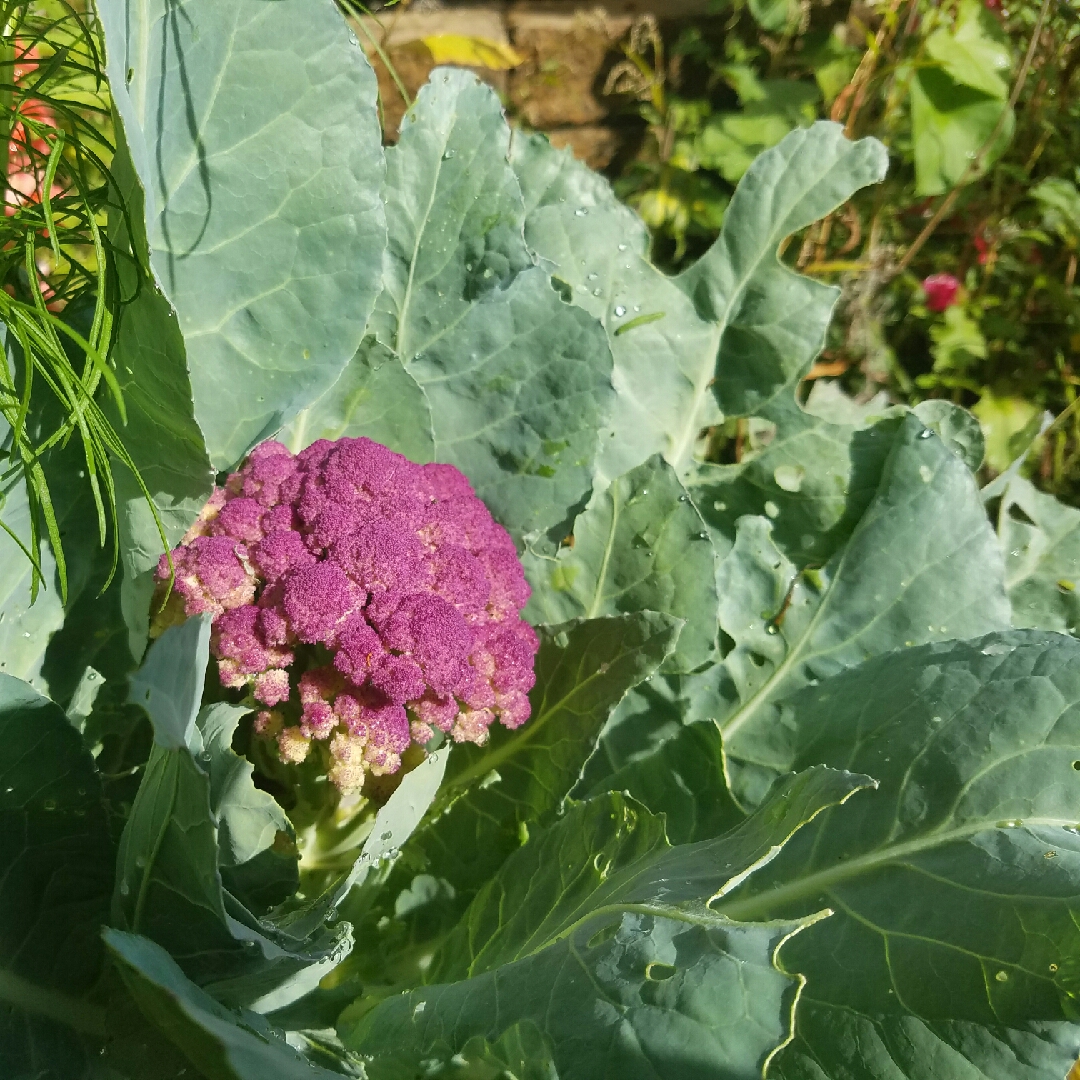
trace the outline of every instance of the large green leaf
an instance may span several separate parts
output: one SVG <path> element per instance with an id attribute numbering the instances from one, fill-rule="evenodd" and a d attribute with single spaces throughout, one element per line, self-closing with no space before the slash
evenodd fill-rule
<path id="1" fill-rule="evenodd" d="M 186 351 L 197 418 L 216 468 L 231 467 L 251 445 L 328 389 L 357 350 L 378 289 L 385 241 L 384 215 L 379 193 L 384 168 L 376 110 L 376 81 L 365 56 L 330 0 L 238 0 L 229 4 L 195 0 L 179 8 L 165 0 L 132 6 L 117 0 L 102 0 L 98 7 L 106 38 L 110 89 L 145 197 L 144 213 L 152 273 L 176 315 Z"/>
<path id="2" fill-rule="evenodd" d="M 577 781 L 608 715 L 629 688 L 653 675 L 671 653 L 680 632 L 677 621 L 653 612 L 593 619 L 542 630 L 542 646 L 536 662 L 536 685 L 531 695 L 533 716 L 516 732 L 496 727 L 486 747 L 463 744 L 451 756 L 442 790 L 433 807 L 433 822 L 414 836 L 409 854 L 422 853 L 425 871 L 449 881 L 466 901 L 528 834 L 528 828 L 552 816 Z"/>
<path id="3" fill-rule="evenodd" d="M 104 937 L 133 999 L 146 1016 L 172 1041 L 206 1080 L 318 1080 L 332 1080 L 341 1073 L 326 1071 L 301 1055 L 259 1017 L 249 1013 L 243 1018 L 229 1011 L 190 981 L 167 952 L 146 938 L 110 929 Z"/>
<path id="4" fill-rule="evenodd" d="M 452 331 L 484 297 L 504 289 L 533 264 L 521 234 L 524 211 L 518 183 L 506 160 L 510 133 L 497 96 L 469 72 L 438 68 L 419 96 L 402 129 L 399 144 L 388 151 L 385 194 L 388 234 L 386 269 L 373 321 L 378 337 L 408 364 Z"/>
<path id="5" fill-rule="evenodd" d="M 668 279 L 647 261 L 648 235 L 638 217 L 617 203 L 608 183 L 538 137 L 516 139 L 513 158 L 527 205 L 526 238 L 539 255 L 557 265 L 556 275 L 572 287 L 574 301 L 598 317 L 607 331 L 615 363 L 616 402 L 610 430 L 604 433 L 600 469 L 610 480 L 660 452 L 681 476 L 692 462 L 699 432 L 726 414 L 762 414 L 775 399 L 794 407 L 794 388 L 820 349 L 838 291 L 783 268 L 775 256 L 781 240 L 834 209 L 858 189 L 883 178 L 886 162 L 885 149 L 872 139 L 848 143 L 838 125 L 823 123 L 794 132 L 755 161 L 732 200 L 718 242 L 696 265 L 676 279 Z"/>
<path id="6" fill-rule="evenodd" d="M 522 236 L 524 209 L 518 183 L 506 159 L 510 135 L 497 95 L 468 72 L 440 68 L 423 89 L 402 130 L 399 144 L 387 152 L 386 197 L 389 239 L 384 285 L 372 324 L 379 342 L 395 354 L 422 389 L 430 406 L 435 458 L 461 467 L 499 521 L 517 535 L 554 526 L 588 495 L 600 429 L 611 399 L 611 356 L 602 328 L 583 311 L 564 302 L 526 249 Z"/>
<path id="7" fill-rule="evenodd" d="M 371 1076 L 404 1075 L 393 1066 L 380 1070 L 380 1057 L 446 1060 L 476 1035 L 492 1041 L 516 1022 L 531 1021 L 549 1041 L 560 1078 L 760 1077 L 770 1056 L 788 1039 L 798 982 L 775 967 L 774 954 L 781 943 L 813 920 L 743 926 L 713 915 L 708 902 L 770 858 L 803 823 L 871 781 L 847 773 L 818 769 L 787 780 L 770 806 L 725 838 L 671 849 L 660 821 L 626 796 L 614 793 L 575 807 L 555 826 L 517 852 L 477 897 L 462 924 L 435 956 L 426 978 L 430 985 L 385 1001 L 368 1013 L 363 1000 L 343 1015 L 339 1028 L 347 1046 L 372 1057 Z"/>
<path id="8" fill-rule="evenodd" d="M 625 791 L 655 814 L 664 814 L 666 835 L 675 845 L 713 838 L 741 823 L 744 817 L 732 798 L 725 780 L 721 735 L 714 723 L 689 723 L 649 753 L 641 755 L 589 787 L 583 785 L 591 796 L 606 791 Z"/>
<path id="9" fill-rule="evenodd" d="M 88 996 L 100 974 L 102 954 L 99 932 L 108 912 L 113 855 L 97 771 L 78 734 L 59 707 L 16 678 L 0 674 L 0 742 L 5 750 L 0 766 L 0 1073 L 6 1077 L 46 1077 L 50 1080 L 77 1080 L 88 1070 L 84 1050 L 76 1031 L 99 1038 L 105 1034 L 106 1014 Z"/>
<path id="10" fill-rule="evenodd" d="M 767 518 L 741 519 L 735 548 L 720 566 L 721 626 L 734 644 L 718 672 L 719 691 L 729 704 L 718 718 L 737 796 L 752 805 L 763 796 L 776 773 L 792 767 L 793 732 L 780 701 L 802 685 L 825 679 L 867 657 L 932 640 L 969 637 L 1010 626 L 1001 555 L 968 467 L 912 414 L 901 421 L 875 495 L 849 541 L 821 570 L 799 571 L 774 547 Z"/>
<path id="11" fill-rule="evenodd" d="M 453 927 L 475 893 L 538 826 L 553 819 L 574 787 L 607 719 L 627 689 L 653 676 L 674 648 L 680 625 L 668 616 L 647 612 L 590 620 L 541 630 L 542 642 L 536 665 L 537 683 L 531 695 L 533 716 L 514 733 L 496 726 L 484 748 L 461 744 L 450 754 L 445 781 L 423 825 L 403 848 L 401 861 L 376 904 L 357 913 L 347 901 L 343 913 L 356 920 L 358 937 L 367 944 L 348 961 L 370 994 L 375 986 L 389 988 L 418 982 L 438 941 Z"/>
<path id="12" fill-rule="evenodd" d="M 1080 945 L 1080 643 L 1066 636 L 1034 631 L 1010 631 L 969 642 L 936 643 L 879 657 L 787 700 L 786 714 L 795 733 L 794 768 L 810 762 L 871 771 L 881 784 L 877 793 L 861 795 L 846 813 L 825 813 L 767 867 L 715 906 L 732 919 L 796 918 L 828 905 L 836 914 L 784 950 L 783 964 L 808 976 L 807 999 L 866 1018 L 911 1015 L 930 1021 L 972 1022 L 992 1029 L 1074 1018 L 1080 991 L 1075 960 Z"/>
<path id="13" fill-rule="evenodd" d="M 270 796 L 255 789 L 250 768 L 231 751 L 231 735 L 242 711 L 227 705 L 209 706 L 195 716 L 209 655 L 208 619 L 197 618 L 165 631 L 132 681 L 132 697 L 147 707 L 155 728 L 155 742 L 120 841 L 113 906 L 113 922 L 118 928 L 146 935 L 166 948 L 198 984 L 213 984 L 220 997 L 248 1002 L 265 996 L 298 971 L 339 954 L 348 941 L 348 925 L 324 926 L 331 909 L 321 909 L 319 920 L 258 918 L 243 902 L 253 901 L 264 910 L 295 882 L 295 851 L 291 850 L 292 830 Z M 285 836 L 285 851 L 272 851 L 279 832 Z M 235 885 L 240 895 L 233 894 L 225 885 Z M 253 865 L 267 851 L 268 857 Z"/>
<path id="14" fill-rule="evenodd" d="M 1080 512 L 1041 492 L 1020 476 L 1012 476 L 1000 495 L 997 511 L 997 528 L 1006 563 L 1006 582 L 1013 610 L 1013 625 L 1076 633 L 1080 628 L 1080 524 Z"/>
<path id="15" fill-rule="evenodd" d="M 153 280 L 142 271 L 149 259 L 143 216 L 144 196 L 120 128 L 111 171 L 127 214 L 114 213 L 110 221 L 110 239 L 119 250 L 131 250 L 133 261 L 117 260 L 121 288 L 130 301 L 122 307 L 111 355 L 125 403 L 125 424 L 111 402 L 106 408 L 157 509 L 157 520 L 134 476 L 124 469 L 117 469 L 116 490 L 123 573 L 123 612 L 129 629 L 131 650 L 138 659 L 146 645 L 154 570 L 163 551 L 159 523 L 170 546 L 179 543 L 213 489 L 214 476 L 201 429 L 196 421 L 185 346 L 174 311 Z"/>
<path id="16" fill-rule="evenodd" d="M 685 621 L 675 650 L 664 670 L 689 671 L 713 659 L 716 646 L 718 600 L 715 583 L 716 555 L 703 521 L 670 466 L 658 455 L 595 494 L 583 513 L 574 521 L 573 546 L 562 547 L 554 557 L 527 553 L 524 563 L 534 591 L 525 615 L 532 621 L 550 623 L 646 610 L 660 611 Z"/>
<path id="17" fill-rule="evenodd" d="M 779 1056 L 768 1075 L 779 1080 L 940 1080 L 1038 1080 L 1066 1078 L 1071 1066 L 1080 1058 L 1080 1029 L 1069 1023 L 1040 1023 L 1017 1029 L 946 1020 L 930 1021 L 907 1015 L 884 1014 L 864 1016 L 814 1003 L 804 991 L 798 1011 L 796 1040 Z"/>
<path id="18" fill-rule="evenodd" d="M 278 438 L 296 454 L 317 439 L 329 439 L 367 437 L 417 462 L 426 463 L 435 458 L 429 405 L 422 391 L 397 358 L 385 347 L 369 341 L 358 352 L 337 382 L 309 407 L 303 410 L 279 433 Z"/>

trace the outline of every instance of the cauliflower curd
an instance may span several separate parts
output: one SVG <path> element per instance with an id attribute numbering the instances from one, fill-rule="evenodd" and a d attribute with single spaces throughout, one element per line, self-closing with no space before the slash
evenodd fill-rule
<path id="1" fill-rule="evenodd" d="M 330 780 L 344 793 L 358 790 L 366 776 L 397 772 L 410 741 L 424 746 L 439 730 L 454 740 L 483 744 L 494 719 L 513 729 L 527 721 L 537 637 L 519 613 L 530 595 L 514 545 L 458 470 L 445 464 L 418 465 L 369 439 L 319 440 L 296 456 L 275 441 L 264 442 L 212 497 L 173 556 L 176 588 L 188 616 L 204 612 L 213 615 L 212 648 L 224 686 L 247 688 L 262 707 L 254 723 L 257 734 L 275 740 L 282 761 L 301 763 L 321 744 Z M 171 576 L 167 557 L 157 567 L 160 581 Z"/>

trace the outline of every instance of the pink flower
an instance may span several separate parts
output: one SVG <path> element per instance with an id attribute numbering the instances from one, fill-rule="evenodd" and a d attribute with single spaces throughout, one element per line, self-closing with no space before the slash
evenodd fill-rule
<path id="1" fill-rule="evenodd" d="M 955 276 L 946 273 L 929 275 L 922 283 L 922 287 L 926 296 L 926 305 L 929 310 L 936 313 L 942 312 L 956 303 L 957 294 L 960 287 L 960 282 Z"/>

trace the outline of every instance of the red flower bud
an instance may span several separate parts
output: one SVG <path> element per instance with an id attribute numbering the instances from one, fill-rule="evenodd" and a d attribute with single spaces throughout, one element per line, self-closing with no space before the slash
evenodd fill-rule
<path id="1" fill-rule="evenodd" d="M 938 313 L 942 312 L 956 303 L 956 299 L 960 284 L 959 280 L 951 274 L 935 274 L 927 277 L 922 283 L 922 287 L 926 296 L 926 304 L 930 311 Z"/>

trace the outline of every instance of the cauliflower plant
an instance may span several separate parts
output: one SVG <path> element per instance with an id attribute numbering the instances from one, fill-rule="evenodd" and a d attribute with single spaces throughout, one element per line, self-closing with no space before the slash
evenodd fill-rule
<path id="1" fill-rule="evenodd" d="M 274 440 L 263 443 L 212 497 L 173 556 L 176 588 L 187 616 L 205 612 L 213 615 L 212 646 L 223 686 L 248 689 L 261 708 L 253 725 L 257 735 L 274 740 L 282 761 L 299 764 L 315 754 L 341 793 L 357 792 L 368 776 L 395 773 L 410 742 L 425 746 L 439 731 L 456 741 L 483 744 L 495 719 L 512 729 L 528 720 L 537 637 L 519 613 L 530 593 L 513 543 L 457 469 L 443 464 L 418 465 L 369 439 L 319 440 L 296 456 Z M 165 555 L 157 571 L 162 583 L 172 575 Z"/>

